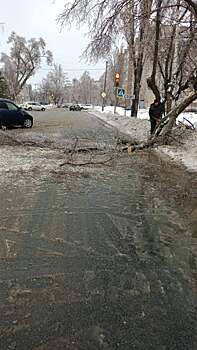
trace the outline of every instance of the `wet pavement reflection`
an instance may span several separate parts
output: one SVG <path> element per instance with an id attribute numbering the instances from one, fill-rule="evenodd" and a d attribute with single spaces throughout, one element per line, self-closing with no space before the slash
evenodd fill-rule
<path id="1" fill-rule="evenodd" d="M 37 350 L 61 349 L 82 350 L 107 349 L 136 350 L 185 350 L 197 349 L 197 265 L 197 198 L 195 176 L 187 176 L 181 169 L 173 169 L 161 163 L 152 154 L 140 153 L 131 157 L 124 155 L 109 167 L 99 167 L 93 177 L 73 177 L 59 181 L 52 177 L 39 182 L 29 178 L 23 179 L 23 185 L 9 184 L 0 188 L 0 334 L 0 349 Z"/>

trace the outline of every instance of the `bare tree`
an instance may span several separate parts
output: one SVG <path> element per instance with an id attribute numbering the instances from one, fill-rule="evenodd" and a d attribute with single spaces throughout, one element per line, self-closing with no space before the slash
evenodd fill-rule
<path id="1" fill-rule="evenodd" d="M 132 94 L 132 84 L 133 86 L 133 92 L 134 98 L 132 102 L 132 106 L 131 115 L 136 117 L 138 109 L 142 75 L 144 66 L 147 47 L 147 44 L 149 40 L 149 23 L 151 14 L 152 0 L 142 0 L 138 2 L 131 0 L 125 9 L 125 13 L 121 13 L 121 17 L 123 24 L 123 30 L 124 36 L 126 40 L 128 48 L 128 75 L 127 94 L 130 95 Z M 132 76 L 133 78 L 133 85 L 132 82 Z"/>
<path id="2" fill-rule="evenodd" d="M 41 38 L 37 39 L 33 38 L 27 41 L 24 37 L 19 36 L 14 32 L 9 36 L 8 42 L 11 46 L 10 55 L 2 53 L 1 60 L 4 64 L 4 68 L 3 69 L 6 79 L 10 93 L 10 95 L 14 100 L 18 96 L 21 91 L 30 77 L 33 76 L 40 66 L 43 57 L 45 58 L 48 64 L 52 64 L 52 53 L 46 49 L 46 45 L 45 41 Z"/>
<path id="3" fill-rule="evenodd" d="M 86 104 L 91 104 L 96 105 L 100 103 L 101 102 L 102 82 L 102 77 L 100 80 L 96 81 L 92 78 L 91 77 L 88 71 L 84 71 L 82 75 L 79 80 L 74 78 L 68 92 L 68 97 L 71 102 Z"/>
<path id="4" fill-rule="evenodd" d="M 149 44 L 150 52 L 149 50 L 150 58 L 152 52 L 152 71 L 151 75 L 147 80 L 148 86 L 153 92 L 156 98 L 158 99 L 162 96 L 167 104 L 166 112 L 169 112 L 174 102 L 178 101 L 179 98 L 184 90 L 188 89 L 190 80 L 195 72 L 197 65 L 195 58 L 196 56 L 196 24 L 193 18 L 193 14 L 186 9 L 180 9 L 180 0 L 176 0 L 176 8 L 169 8 L 165 13 L 162 7 L 165 6 L 166 1 L 158 0 L 157 3 L 155 23 L 155 29 L 153 33 L 155 37 L 155 41 L 153 45 Z M 168 0 L 167 2 L 168 6 L 170 4 Z M 171 2 L 171 6 L 175 2 Z"/>
<path id="5" fill-rule="evenodd" d="M 151 75 L 147 80 L 148 85 L 158 100 L 162 95 L 166 104 L 167 115 L 154 133 L 159 136 L 160 132 L 164 135 L 170 131 L 178 115 L 192 102 L 197 98 L 196 92 L 197 86 L 197 63 L 195 58 L 197 53 L 196 44 L 197 36 L 196 31 L 197 25 L 192 11 L 189 11 L 189 8 L 183 6 L 185 2 L 169 0 L 157 0 L 156 5 L 156 15 L 152 22 L 155 23 L 154 37 L 155 37 L 152 47 L 152 71 Z M 161 129 L 165 125 L 164 130 Z"/>
<path id="6" fill-rule="evenodd" d="M 196 99 L 196 62 L 192 52 L 194 53 L 195 44 L 197 9 L 196 0 L 155 0 L 148 2 L 144 0 L 134 1 L 132 9 L 132 2 L 128 0 L 122 0 L 118 1 L 112 0 L 73 0 L 72 2 L 65 5 L 65 8 L 59 19 L 62 24 L 71 22 L 77 19 L 78 24 L 88 23 L 90 40 L 86 53 L 91 58 L 97 59 L 101 57 L 106 57 L 110 52 L 118 37 L 120 38 L 123 32 L 122 22 L 126 23 L 124 17 L 130 11 L 127 27 L 131 26 L 131 30 L 128 36 L 127 42 L 130 43 L 130 56 L 133 60 L 134 68 L 134 88 L 135 100 L 133 103 L 133 114 L 136 115 L 140 89 L 140 85 L 145 55 L 145 44 L 149 39 L 148 46 L 153 42 L 153 47 L 152 72 L 147 82 L 149 87 L 158 99 L 163 94 L 166 100 L 171 93 L 171 100 L 175 102 L 175 106 L 174 110 L 176 115 L 191 102 Z M 170 40 L 168 40 L 168 48 L 163 55 L 164 60 L 162 61 L 160 56 L 163 46 L 161 31 L 163 26 L 165 26 L 169 15 L 171 19 L 170 25 L 172 30 Z M 179 33 L 179 29 L 183 26 L 184 21 L 189 12 L 190 18 L 190 24 L 185 24 L 190 33 L 187 37 L 187 44 L 181 48 L 177 45 Z M 157 79 L 159 72 L 164 82 L 164 87 L 160 89 Z M 183 91 L 189 88 L 190 92 L 187 98 L 181 101 Z M 148 37 L 147 33 L 152 31 L 152 38 Z M 134 55 L 132 51 L 133 47 L 136 51 Z M 175 13 L 174 19 L 171 12 Z M 136 30 L 134 24 L 137 23 Z M 136 32 L 136 38 L 133 36 Z M 174 111 L 170 115 L 170 119 Z"/>
<path id="7" fill-rule="evenodd" d="M 62 103 L 65 98 L 66 84 L 67 79 L 66 78 L 66 74 L 65 74 L 61 65 L 54 64 L 53 69 L 49 72 L 47 76 L 42 82 L 40 86 L 39 92 L 42 97 L 43 95 L 43 100 L 46 101 L 50 101 L 56 104 Z"/>
<path id="8" fill-rule="evenodd" d="M 92 103 L 92 99 L 93 85 L 93 81 L 90 76 L 89 72 L 85 71 L 82 75 L 80 79 L 79 85 L 80 93 L 80 102 L 85 103 L 85 104 Z"/>
<path id="9" fill-rule="evenodd" d="M 136 116 L 138 108 L 139 101 L 140 83 L 142 75 L 144 59 L 145 45 L 147 41 L 147 34 L 151 9 L 152 0 L 129 1 L 127 0 L 116 1 L 112 0 L 101 0 L 97 1 L 93 0 L 88 1 L 76 0 L 68 4 L 65 4 L 65 9 L 59 17 L 61 24 L 67 24 L 77 20 L 78 24 L 89 23 L 89 30 L 90 42 L 85 53 L 88 58 L 96 60 L 110 55 L 112 49 L 116 43 L 117 37 L 124 38 L 129 46 L 129 62 L 131 62 L 132 60 L 134 76 L 133 93 L 135 97 L 132 108 L 132 115 Z M 131 95 L 131 90 L 127 92 Z"/>

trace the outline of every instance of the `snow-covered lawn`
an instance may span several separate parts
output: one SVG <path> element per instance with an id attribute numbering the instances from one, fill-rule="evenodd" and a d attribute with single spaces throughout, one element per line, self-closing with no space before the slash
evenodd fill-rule
<path id="1" fill-rule="evenodd" d="M 142 142 L 146 140 L 148 138 L 149 134 L 150 124 L 148 118 L 148 113 L 146 118 L 145 111 L 144 114 L 144 118 L 140 119 L 141 118 L 131 118 L 131 113 L 130 111 L 126 111 L 126 116 L 124 109 L 120 107 L 117 107 L 116 112 L 116 114 L 112 113 L 114 112 L 114 107 L 108 106 L 106 106 L 104 111 L 103 113 L 101 107 L 95 107 L 89 112 L 93 114 L 108 124 L 114 127 L 119 131 L 122 133 L 129 135 L 133 141 Z"/>
<path id="2" fill-rule="evenodd" d="M 91 110 L 94 112 L 98 111 L 98 112 L 102 114 L 104 118 L 110 119 L 112 118 L 114 119 L 118 117 L 119 116 L 124 116 L 125 118 L 129 118 L 130 121 L 131 119 L 131 111 L 126 111 L 126 114 L 124 108 L 120 107 L 117 107 L 116 109 L 116 113 L 114 116 L 114 107 L 112 106 L 106 106 L 104 110 L 104 112 L 102 112 L 102 108 L 100 106 L 96 106 Z M 197 129 L 197 113 L 194 113 L 188 112 L 187 111 L 180 114 L 177 119 L 177 124 L 179 120 L 181 122 L 182 122 L 187 125 L 188 125 L 188 122 L 183 118 L 185 118 L 191 122 Z M 137 117 L 137 119 L 149 120 L 149 113 L 148 109 L 139 109 Z"/>
<path id="3" fill-rule="evenodd" d="M 125 111 L 122 107 L 117 107 L 115 115 L 114 112 L 114 107 L 110 106 L 106 106 L 103 113 L 100 106 L 96 106 L 89 112 L 99 118 L 108 124 L 116 128 L 122 133 L 130 136 L 131 140 L 135 141 L 140 142 L 146 141 L 150 134 L 150 126 L 148 110 L 144 109 L 139 110 L 137 118 L 133 118 L 130 111 Z M 176 146 L 166 146 L 158 147 L 157 151 L 161 156 L 164 155 L 168 156 L 170 159 L 180 164 L 181 163 L 186 166 L 188 170 L 193 171 L 197 171 L 197 131 L 195 131 L 188 134 L 188 139 L 184 139 L 183 144 Z M 177 119 L 177 125 L 179 121 L 187 125 L 188 125 L 187 119 L 195 126 L 197 130 L 197 115 L 196 113 L 185 112 L 181 113 Z"/>

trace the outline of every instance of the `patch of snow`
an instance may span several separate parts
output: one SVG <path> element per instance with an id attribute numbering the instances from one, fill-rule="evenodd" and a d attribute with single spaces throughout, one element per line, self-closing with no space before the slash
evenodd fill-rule
<path id="1" fill-rule="evenodd" d="M 22 146 L 0 146 L 0 179 L 5 183 L 6 180 L 11 181 L 9 180 L 16 182 L 20 181 L 21 175 L 31 176 L 31 174 L 39 172 L 40 174 L 45 175 L 50 171 L 54 169 L 59 164 L 57 155 L 57 151 L 51 151 L 43 149 L 38 147 L 34 148 L 29 147 L 28 149 Z"/>
<path id="2" fill-rule="evenodd" d="M 185 125 L 189 125 L 190 124 L 186 121 L 188 120 L 193 124 L 196 129 L 197 129 L 197 115 L 196 113 L 184 112 L 180 114 L 177 119 L 177 124 L 178 122 L 179 121 L 185 124 Z"/>
<path id="3" fill-rule="evenodd" d="M 156 151 L 162 156 L 163 155 L 167 156 L 168 157 L 175 162 L 183 165 L 190 171 L 197 171 L 197 131 L 193 131 L 189 136 L 188 139 L 184 141 L 184 145 L 178 146 L 162 146 L 158 147 Z"/>
<path id="4" fill-rule="evenodd" d="M 102 107 L 95 107 L 89 112 L 99 118 L 108 124 L 114 127 L 120 131 L 120 132 L 130 136 L 132 140 L 138 142 L 142 142 L 146 141 L 149 135 L 150 131 L 150 123 L 145 114 L 149 112 L 147 112 L 143 111 L 141 114 L 141 118 L 135 118 L 130 116 L 131 112 L 130 111 L 126 111 L 127 113 L 125 117 L 125 112 L 123 108 L 119 107 L 117 107 L 116 111 L 118 112 L 114 115 L 113 110 L 114 107 L 108 106 L 109 107 L 105 107 L 105 111 L 103 112 L 101 108 Z"/>
<path id="5" fill-rule="evenodd" d="M 146 141 L 150 134 L 150 126 L 148 109 L 141 109 L 138 111 L 137 118 L 131 117 L 131 111 L 127 111 L 125 112 L 124 108 L 118 107 L 116 109 L 116 114 L 114 114 L 114 106 L 106 106 L 104 112 L 100 106 L 96 106 L 91 110 L 91 114 L 93 114 L 108 124 L 114 127 L 122 133 L 130 136 L 133 141 L 142 142 Z M 175 162 L 179 164 L 183 164 L 189 171 L 197 171 L 197 131 L 194 131 L 188 134 L 188 138 L 183 141 L 185 145 L 175 146 L 162 146 L 158 147 L 156 151 L 161 155 L 165 155 Z M 186 112 L 181 113 L 177 119 L 177 125 L 179 121 L 186 125 L 189 125 L 188 120 L 197 128 L 197 114 L 185 111 Z"/>

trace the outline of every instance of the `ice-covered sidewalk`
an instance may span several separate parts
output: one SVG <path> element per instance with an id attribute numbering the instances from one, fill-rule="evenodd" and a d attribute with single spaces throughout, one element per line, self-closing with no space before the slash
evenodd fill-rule
<path id="1" fill-rule="evenodd" d="M 137 118 L 131 118 L 131 111 L 125 111 L 122 107 L 117 107 L 115 115 L 114 112 L 114 107 L 106 106 L 103 113 L 100 106 L 96 106 L 89 112 L 99 118 L 108 124 L 114 127 L 119 131 L 129 136 L 133 142 L 141 142 L 146 141 L 150 134 L 150 124 L 149 119 L 148 110 L 139 110 Z M 187 132 L 187 136 L 182 140 L 180 145 L 172 146 L 161 146 L 155 149 L 161 156 L 165 156 L 169 159 L 179 164 L 183 164 L 189 171 L 197 171 L 197 114 L 188 112 L 185 112 L 180 114 L 177 120 L 185 124 L 189 125 L 188 120 L 196 127 L 196 131 Z"/>

